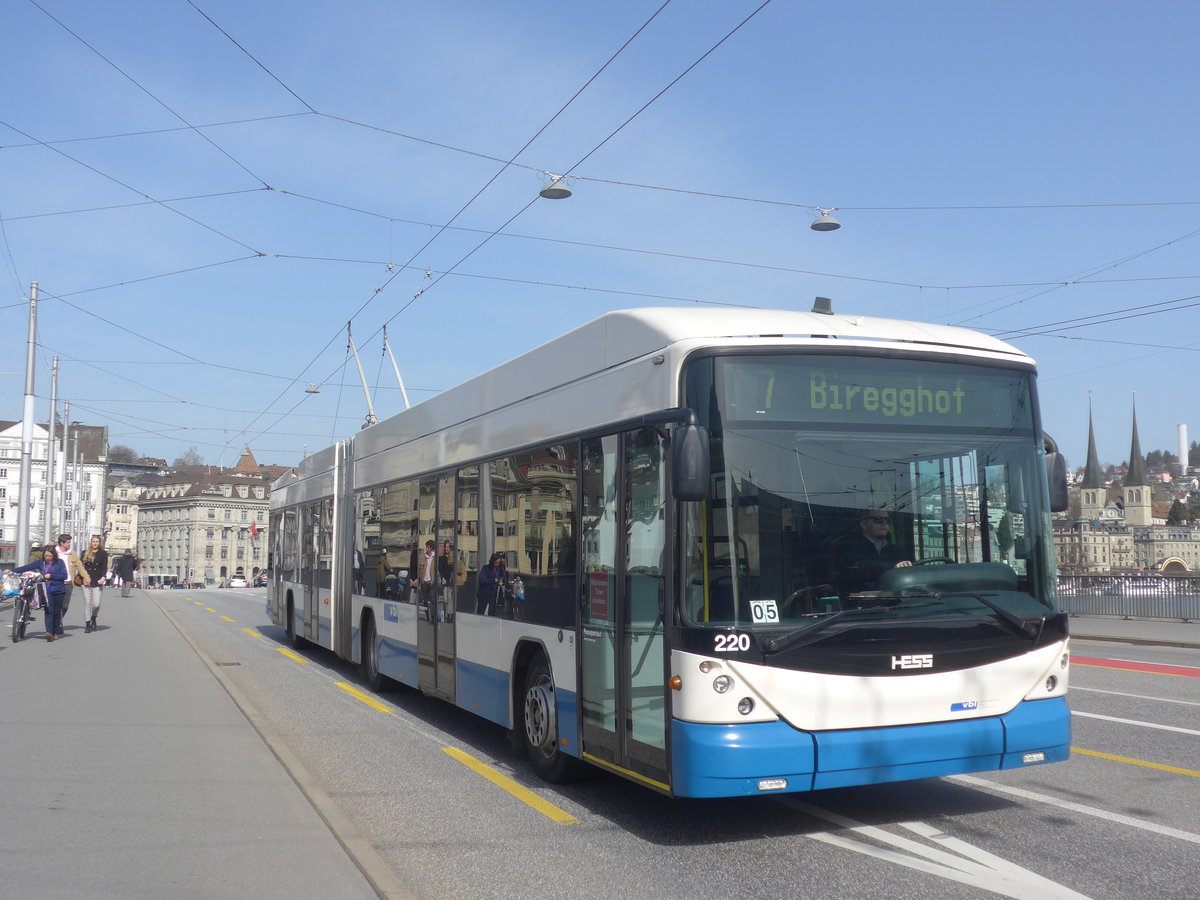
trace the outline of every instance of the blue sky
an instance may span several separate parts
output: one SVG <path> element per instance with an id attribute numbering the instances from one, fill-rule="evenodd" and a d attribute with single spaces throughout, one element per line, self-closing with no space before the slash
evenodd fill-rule
<path id="1" fill-rule="evenodd" d="M 807 310 L 819 294 L 841 311 L 966 325 L 1007 338 L 1038 360 L 1045 422 L 1076 466 L 1083 463 L 1090 391 L 1102 462 L 1125 459 L 1134 391 L 1143 449 L 1174 449 L 1178 422 L 1200 441 L 1200 409 L 1190 381 L 1200 347 L 1200 203 L 1195 88 L 1199 7 L 1181 2 L 808 3 L 758 0 L 612 0 L 604 4 L 445 2 L 138 0 L 111 5 L 69 0 L 9 0 L 0 12 L 5 96 L 0 118 L 0 325 L 11 338 L 0 381 L 0 416 L 20 419 L 28 283 L 40 283 L 39 418 L 48 410 L 50 357 L 60 356 L 59 397 L 72 399 L 72 419 L 110 426 L 110 442 L 172 460 L 194 445 L 205 461 L 231 466 L 246 443 L 262 462 L 291 463 L 360 427 L 366 408 L 344 334 L 350 319 L 380 419 L 402 408 L 378 330 L 384 325 L 414 403 L 614 308 L 721 303 Z M 572 199 L 528 204 L 550 172 L 571 171 Z M 815 207 L 835 207 L 843 229 L 823 234 L 808 229 Z M 554 116 L 651 17 L 655 17 L 559 116 Z"/>

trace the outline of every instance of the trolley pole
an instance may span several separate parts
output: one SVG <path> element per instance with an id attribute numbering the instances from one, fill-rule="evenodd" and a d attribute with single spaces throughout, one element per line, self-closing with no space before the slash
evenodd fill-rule
<path id="1" fill-rule="evenodd" d="M 29 309 L 25 389 L 23 410 L 20 470 L 20 483 L 18 491 L 18 503 L 17 532 L 15 545 L 16 565 L 23 565 L 28 561 L 30 544 L 29 537 L 31 481 L 35 395 L 36 319 L 37 308 L 38 285 L 35 281 L 31 286 Z"/>

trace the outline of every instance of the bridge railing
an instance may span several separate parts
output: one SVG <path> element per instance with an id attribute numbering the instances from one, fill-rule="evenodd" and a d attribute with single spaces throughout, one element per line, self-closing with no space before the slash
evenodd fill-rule
<path id="1" fill-rule="evenodd" d="M 1058 599 L 1060 608 L 1074 615 L 1105 616 L 1185 621 L 1200 621 L 1200 576 L 1164 576 L 1142 575 L 1116 576 L 1086 575 L 1060 575 L 1058 579 Z"/>

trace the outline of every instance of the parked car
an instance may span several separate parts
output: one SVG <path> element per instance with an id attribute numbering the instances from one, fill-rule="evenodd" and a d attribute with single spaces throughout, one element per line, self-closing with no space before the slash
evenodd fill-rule
<path id="1" fill-rule="evenodd" d="M 254 585 L 258 587 L 265 587 L 269 584 L 270 578 L 270 574 L 269 570 L 265 570 L 257 574 L 254 579 Z"/>
<path id="2" fill-rule="evenodd" d="M 242 575 L 234 575 L 229 577 L 228 583 L 228 587 L 233 588 L 243 588 L 248 587 L 247 579 Z"/>

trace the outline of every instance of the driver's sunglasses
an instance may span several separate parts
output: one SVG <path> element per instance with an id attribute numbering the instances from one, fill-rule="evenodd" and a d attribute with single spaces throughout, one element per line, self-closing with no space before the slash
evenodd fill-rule
<path id="1" fill-rule="evenodd" d="M 864 518 L 870 522 L 886 524 L 890 521 L 889 517 L 883 516 L 869 516 Z"/>

